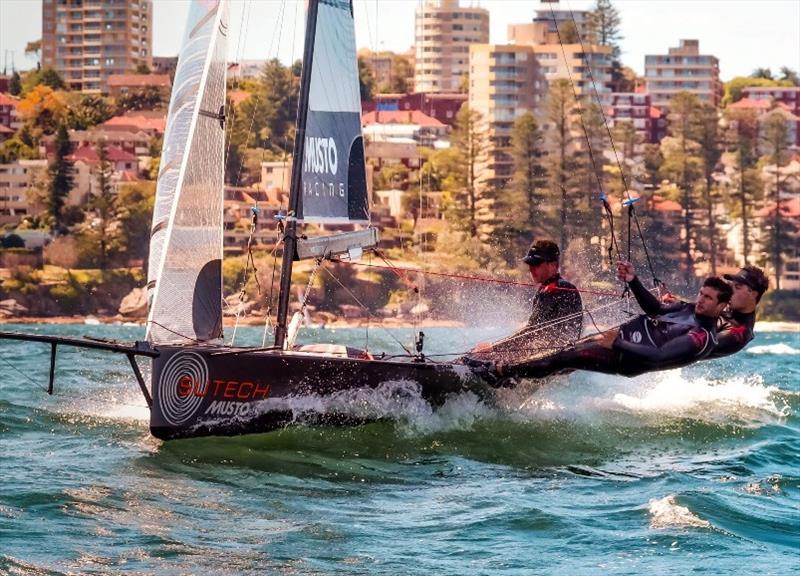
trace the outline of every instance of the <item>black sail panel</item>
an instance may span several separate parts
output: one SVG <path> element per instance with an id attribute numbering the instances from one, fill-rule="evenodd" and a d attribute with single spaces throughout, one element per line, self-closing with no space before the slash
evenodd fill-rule
<path id="1" fill-rule="evenodd" d="M 367 223 L 369 219 L 365 164 L 361 130 L 361 107 L 352 5 L 349 0 L 319 0 L 315 34 L 302 167 L 302 177 L 297 217 L 301 221 L 327 223 Z"/>

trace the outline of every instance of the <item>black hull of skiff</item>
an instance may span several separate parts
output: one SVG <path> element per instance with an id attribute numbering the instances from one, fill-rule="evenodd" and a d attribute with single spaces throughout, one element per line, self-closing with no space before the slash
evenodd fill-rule
<path id="1" fill-rule="evenodd" d="M 152 384 L 151 434 L 162 439 L 187 438 L 214 435 L 235 435 L 272 431 L 294 423 L 350 425 L 379 419 L 368 407 L 361 412 L 358 407 L 326 404 L 324 409 L 317 409 L 313 402 L 303 404 L 302 399 L 324 400 L 352 391 L 368 391 L 396 383 L 406 384 L 404 390 L 412 389 L 434 407 L 442 404 L 448 395 L 469 390 L 482 394 L 489 389 L 464 366 L 439 363 L 333 357 L 319 354 L 272 351 L 233 351 L 229 348 L 203 347 L 158 346 L 159 357 L 153 359 Z"/>

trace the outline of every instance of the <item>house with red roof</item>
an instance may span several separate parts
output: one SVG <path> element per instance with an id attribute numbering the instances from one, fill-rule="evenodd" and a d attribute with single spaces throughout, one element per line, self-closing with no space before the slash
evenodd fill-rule
<path id="1" fill-rule="evenodd" d="M 758 101 L 773 102 L 777 102 L 783 104 L 795 115 L 800 116 L 800 87 L 795 86 L 791 87 L 768 87 L 756 86 L 743 88 L 742 93 L 746 99 Z"/>
<path id="2" fill-rule="evenodd" d="M 83 145 L 76 148 L 67 158 L 72 161 L 74 170 L 73 185 L 67 200 L 67 204 L 74 205 L 81 205 L 85 204 L 89 196 L 97 191 L 97 171 L 100 160 L 96 145 Z M 110 145 L 106 147 L 107 156 L 112 168 L 111 182 L 113 187 L 117 188 L 120 184 L 138 180 L 138 157 L 116 146 Z"/>
<path id="3" fill-rule="evenodd" d="M 171 90 L 171 82 L 169 74 L 113 74 L 108 77 L 107 83 L 109 95 L 117 98 L 126 94 L 147 88 L 157 88 L 161 93 L 163 98 L 168 98 Z"/>
<path id="4" fill-rule="evenodd" d="M 727 108 L 734 111 L 740 110 L 754 111 L 761 127 L 769 115 L 773 113 L 781 114 L 785 118 L 789 130 L 789 134 L 788 138 L 791 146 L 796 150 L 800 150 L 800 113 L 795 113 L 792 107 L 784 102 L 772 99 L 745 97 L 734 103 L 730 104 Z M 761 153 L 765 153 L 766 151 L 761 144 Z"/>
<path id="5" fill-rule="evenodd" d="M 362 125 L 365 137 L 369 140 L 376 141 L 404 141 L 430 147 L 435 146 L 438 141 L 445 141 L 449 139 L 450 127 L 437 119 L 418 110 L 375 110 L 362 115 Z"/>
<path id="6" fill-rule="evenodd" d="M 131 132 L 142 132 L 147 133 L 150 137 L 163 135 L 166 128 L 166 114 L 162 111 L 139 111 L 137 112 L 130 112 L 120 116 L 113 117 L 100 125 L 107 130 L 121 130 Z"/>

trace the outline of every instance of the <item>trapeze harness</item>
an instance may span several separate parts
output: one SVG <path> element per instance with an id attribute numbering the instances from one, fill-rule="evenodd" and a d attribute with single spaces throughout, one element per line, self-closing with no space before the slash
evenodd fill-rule
<path id="1" fill-rule="evenodd" d="M 707 357 L 717 344 L 715 323 L 716 319 L 695 314 L 693 304 L 683 302 L 664 306 L 635 279 L 628 284 L 646 313 L 620 326 L 618 336 L 610 350 L 593 341 L 579 343 L 575 347 L 536 361 L 503 367 L 503 376 L 516 377 L 541 378 L 560 372 L 576 370 L 583 370 L 628 376 L 634 376 L 647 372 L 668 369 L 686 365 Z"/>
<path id="2" fill-rule="evenodd" d="M 755 312 L 743 313 L 733 311 L 728 315 L 721 317 L 720 321 L 717 327 L 718 335 L 718 344 L 707 358 L 711 359 L 730 355 L 740 351 L 754 338 L 754 328 L 756 317 Z"/>

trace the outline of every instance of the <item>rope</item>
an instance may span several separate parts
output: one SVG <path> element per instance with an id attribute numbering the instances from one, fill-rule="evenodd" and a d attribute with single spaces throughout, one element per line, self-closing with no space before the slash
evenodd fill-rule
<path id="1" fill-rule="evenodd" d="M 409 282 L 404 273 L 409 272 L 442 277 L 481 282 L 527 287 L 536 287 L 540 286 L 539 284 L 509 280 L 453 273 L 437 272 L 415 268 L 401 267 L 390 265 L 385 266 L 378 264 L 371 264 L 359 262 L 336 260 L 339 263 L 367 267 L 386 269 L 392 270 L 402 279 Z M 612 296 L 617 297 L 621 295 L 617 292 L 572 288 L 553 286 L 551 289 L 562 291 L 603 296 Z"/>
<path id="2" fill-rule="evenodd" d="M 368 318 L 373 318 L 374 316 L 366 305 L 363 304 L 350 289 L 343 284 L 341 282 L 328 268 L 324 267 L 322 269 L 342 288 L 350 295 L 353 299 L 367 314 Z M 385 327 L 381 326 L 384 330 L 405 352 L 411 356 L 412 354 L 405 345 L 388 330 Z"/>
<path id="3" fill-rule="evenodd" d="M 648 267 L 653 278 L 654 287 L 658 288 L 664 284 L 656 276 L 643 233 L 634 208 L 634 200 L 631 196 L 630 192 L 616 147 L 594 79 L 591 65 L 587 65 L 590 80 L 595 98 L 598 102 L 605 129 L 606 128 L 618 168 L 626 197 L 628 201 L 628 261 L 631 262 L 631 218 L 635 222 L 645 255 Z M 569 7 L 570 16 L 580 43 L 582 54 L 586 55 L 583 40 L 571 7 Z M 552 4 L 550 7 L 563 52 L 563 46 L 553 10 Z M 587 136 L 587 145 L 590 145 Z M 570 82 L 573 82 L 570 75 Z"/>
<path id="4" fill-rule="evenodd" d="M 250 266 L 252 263 L 253 274 L 257 288 L 257 294 L 261 295 L 261 288 L 257 273 L 258 271 L 256 267 L 252 251 L 252 241 L 257 228 L 258 220 L 258 210 L 257 205 L 251 208 L 251 224 L 250 231 L 246 246 L 247 256 L 245 269 L 243 273 L 242 286 L 238 296 L 238 302 L 233 333 L 230 344 L 231 347 L 234 346 L 235 339 L 243 306 L 244 300 L 246 296 L 246 290 L 249 278 Z"/>

